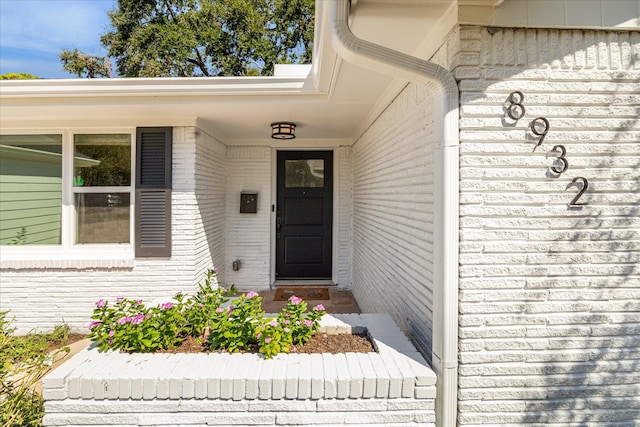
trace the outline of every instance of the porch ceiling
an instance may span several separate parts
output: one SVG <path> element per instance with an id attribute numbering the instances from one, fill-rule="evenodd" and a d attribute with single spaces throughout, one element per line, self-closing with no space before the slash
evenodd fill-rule
<path id="1" fill-rule="evenodd" d="M 0 84 L 0 120 L 3 128 L 33 126 L 33 118 L 37 118 L 40 127 L 61 126 L 62 122 L 77 126 L 153 125 L 176 126 L 197 124 L 228 144 L 271 144 L 269 123 L 279 120 L 293 121 L 298 124 L 297 143 L 331 140 L 349 141 L 372 121 L 406 83 L 342 61 L 332 47 L 329 37 L 329 0 L 317 0 L 313 70 L 308 76 L 233 78 L 195 78 L 4 81 Z M 351 28 L 358 37 L 423 58 L 430 57 L 455 22 L 455 0 L 353 0 Z"/>

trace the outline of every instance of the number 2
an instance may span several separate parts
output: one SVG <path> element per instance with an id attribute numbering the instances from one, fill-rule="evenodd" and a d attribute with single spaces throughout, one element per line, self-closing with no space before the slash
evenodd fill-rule
<path id="1" fill-rule="evenodd" d="M 581 180 L 583 185 L 582 188 L 569 204 L 570 207 L 582 206 L 584 204 L 579 204 L 577 203 L 581 196 L 585 193 L 588 188 L 588 181 L 586 178 L 582 177 L 575 177 L 572 181 L 571 183 L 576 183 L 576 181 Z"/>

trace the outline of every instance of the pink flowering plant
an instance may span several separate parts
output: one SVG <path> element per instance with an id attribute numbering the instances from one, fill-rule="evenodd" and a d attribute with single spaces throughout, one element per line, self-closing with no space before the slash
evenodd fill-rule
<path id="1" fill-rule="evenodd" d="M 323 305 L 319 304 L 313 308 L 309 313 L 307 310 L 307 303 L 298 297 L 294 296 L 289 298 L 287 305 L 278 315 L 278 319 L 281 324 L 290 329 L 292 338 L 292 344 L 299 345 L 306 343 L 319 328 L 319 319 L 326 313 Z"/>
<path id="2" fill-rule="evenodd" d="M 262 321 L 264 314 L 261 305 L 262 299 L 254 291 L 247 294 L 243 294 L 239 298 L 232 300 L 230 304 L 226 306 L 219 306 L 212 315 L 210 333 L 208 339 L 208 345 L 211 350 L 218 350 L 223 349 L 229 352 L 247 351 L 251 349 L 256 334 L 256 330 Z"/>
<path id="3" fill-rule="evenodd" d="M 306 343 L 319 328 L 319 321 L 326 312 L 324 306 L 320 304 L 316 306 L 309 313 L 307 310 L 307 303 L 295 295 L 290 297 L 285 308 L 273 318 L 266 319 L 257 330 L 257 335 L 259 348 L 259 352 L 269 358 L 281 352 L 290 353 L 292 345 L 302 345 Z"/>
<path id="4" fill-rule="evenodd" d="M 257 330 L 256 334 L 257 344 L 260 353 L 264 354 L 266 358 L 270 358 L 282 352 L 289 353 L 291 349 L 292 337 L 290 328 L 284 325 L 279 323 L 277 318 L 266 319 Z"/>
<path id="5" fill-rule="evenodd" d="M 89 339 L 97 343 L 99 350 L 118 349 L 127 352 L 151 352 L 162 349 L 172 348 L 179 344 L 183 338 L 181 334 L 186 322 L 184 315 L 182 298 L 178 295 L 176 302 L 167 302 L 155 307 L 146 307 L 141 301 L 122 298 L 117 298 L 115 304 L 111 305 L 106 300 L 99 300 L 96 304 L 90 327 Z"/>
<path id="6" fill-rule="evenodd" d="M 199 339 L 209 350 L 230 352 L 257 351 L 268 359 L 281 352 L 290 352 L 293 345 L 301 345 L 307 342 L 318 328 L 320 318 L 326 313 L 321 303 L 308 312 L 306 303 L 300 298 L 292 296 L 283 310 L 274 317 L 266 317 L 262 307 L 262 298 L 253 291 L 235 298 L 230 298 L 235 291 L 215 287 L 211 284 L 212 274 L 208 273 L 205 281 L 191 298 L 179 293 L 172 300 L 149 308 L 139 300 L 117 298 L 114 305 L 103 299 L 96 302 L 91 324 L 89 338 L 96 343 L 100 350 L 119 350 L 127 352 L 151 352 L 176 348 L 189 336 Z"/>

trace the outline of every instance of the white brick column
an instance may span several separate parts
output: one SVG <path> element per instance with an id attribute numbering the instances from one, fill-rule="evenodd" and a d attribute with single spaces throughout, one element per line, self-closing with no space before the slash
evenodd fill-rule
<path id="1" fill-rule="evenodd" d="M 640 61 L 640 36 L 638 32 L 538 29 L 499 29 L 490 33 L 481 27 L 460 27 L 437 55 L 439 60 L 452 65 L 461 89 L 460 326 L 459 424 L 464 425 L 492 424 L 513 425 L 529 424 L 566 425 L 577 422 L 598 425 L 632 425 L 638 422 L 640 385 L 640 238 L 639 178 L 640 174 Z M 527 114 L 516 122 L 505 115 L 510 92 L 522 91 Z M 539 138 L 530 131 L 530 122 L 539 116 L 548 119 L 550 128 L 542 145 L 533 150 Z M 582 207 L 567 207 L 579 189 L 569 185 L 574 177 L 588 178 L 589 189 L 581 198 Z M 569 169 L 559 176 L 549 168 L 559 164 L 553 146 L 564 145 Z"/>

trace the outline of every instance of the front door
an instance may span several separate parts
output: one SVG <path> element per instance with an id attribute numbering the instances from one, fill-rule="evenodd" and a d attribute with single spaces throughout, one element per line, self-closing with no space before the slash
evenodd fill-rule
<path id="1" fill-rule="evenodd" d="M 331 278 L 332 268 L 332 224 L 333 202 L 333 151 L 278 151 L 277 156 L 277 195 L 276 218 L 276 279 L 307 278 Z"/>

